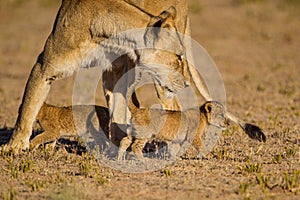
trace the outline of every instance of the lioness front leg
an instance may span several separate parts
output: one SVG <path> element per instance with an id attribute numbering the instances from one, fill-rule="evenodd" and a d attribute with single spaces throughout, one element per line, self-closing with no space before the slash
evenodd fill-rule
<path id="1" fill-rule="evenodd" d="M 21 105 L 20 105 L 18 118 L 17 119 L 14 132 L 11 139 L 6 147 L 14 149 L 16 151 L 24 149 L 29 148 L 29 139 L 31 135 L 32 131 L 32 126 L 39 111 L 42 105 L 45 100 L 50 89 L 50 85 L 53 77 L 47 75 L 47 69 L 46 71 L 38 61 L 34 66 L 28 79 L 25 90 Z"/>
<path id="2" fill-rule="evenodd" d="M 23 98 L 19 110 L 19 114 L 16 123 L 14 132 L 6 148 L 13 149 L 16 153 L 29 147 L 29 139 L 31 135 L 32 131 L 32 126 L 41 107 L 46 99 L 50 89 L 52 82 L 58 79 L 64 78 L 72 75 L 73 73 L 79 66 L 72 68 L 65 65 L 73 60 L 66 57 L 62 60 L 61 57 L 52 57 L 45 55 L 46 49 L 51 49 L 51 45 L 46 45 L 49 43 L 46 43 L 45 49 L 40 55 L 37 62 L 33 67 L 27 82 Z"/>
<path id="3" fill-rule="evenodd" d="M 135 63 L 126 55 L 122 55 L 112 63 L 112 69 L 109 71 L 104 71 L 102 75 L 103 83 L 103 89 L 104 93 L 110 113 L 111 117 L 110 128 L 111 140 L 114 145 L 120 146 L 120 142 L 127 134 L 127 126 L 129 123 L 130 116 L 130 112 L 127 107 L 127 103 L 125 97 L 127 92 L 127 88 L 134 83 L 135 79 L 135 70 L 134 72 Z M 135 106 L 139 107 L 139 103 L 136 96 L 134 91 L 132 95 L 132 100 Z"/>

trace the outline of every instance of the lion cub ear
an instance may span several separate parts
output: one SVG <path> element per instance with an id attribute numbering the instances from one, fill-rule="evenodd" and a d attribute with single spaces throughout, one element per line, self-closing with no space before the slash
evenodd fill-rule
<path id="1" fill-rule="evenodd" d="M 212 109 L 213 106 L 211 102 L 207 102 L 205 105 L 205 112 L 207 113 L 211 113 Z"/>

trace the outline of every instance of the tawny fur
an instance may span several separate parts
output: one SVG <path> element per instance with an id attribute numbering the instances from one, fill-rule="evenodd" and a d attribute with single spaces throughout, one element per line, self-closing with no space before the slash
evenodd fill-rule
<path id="1" fill-rule="evenodd" d="M 126 35 L 124 40 L 118 37 L 118 33 L 128 30 L 143 28 L 147 34 L 146 29 L 149 25 L 158 26 L 158 28 L 165 28 L 158 25 L 162 25 L 168 28 L 171 20 L 176 26 L 178 31 L 184 34 L 189 33 L 189 27 L 187 17 L 187 0 L 180 1 L 176 0 L 161 1 L 157 0 L 152 1 L 138 0 L 64 0 L 57 14 L 53 28 L 45 44 L 44 49 L 38 57 L 36 62 L 33 67 L 27 82 L 15 129 L 12 137 L 7 146 L 17 151 L 28 147 L 32 126 L 39 111 L 49 92 L 51 83 L 56 80 L 70 76 L 76 71 L 82 67 L 91 67 L 101 65 L 104 71 L 114 71 L 114 64 L 110 64 L 107 53 L 113 53 L 117 55 L 116 59 L 122 55 L 126 55 L 126 59 L 120 58 L 123 73 L 129 69 L 127 62 L 121 62 L 124 60 L 129 61 L 129 63 L 135 65 L 139 62 L 143 63 L 150 56 L 156 56 L 156 53 L 148 54 L 148 52 L 136 51 L 135 42 L 131 43 L 133 35 Z M 114 97 L 112 93 L 112 88 L 108 88 L 106 84 L 103 84 L 106 97 L 109 102 L 113 99 L 120 105 L 124 104 L 120 109 L 112 109 L 117 112 L 124 109 L 125 105 L 121 100 Z M 160 43 L 162 42 L 176 47 L 177 44 L 169 43 L 174 39 L 167 38 L 163 38 Z M 118 122 L 126 122 L 126 116 L 122 115 L 113 115 L 121 119 L 112 119 Z M 103 74 L 103 82 L 111 82 L 113 78 L 109 75 Z M 172 6 L 175 7 L 169 11 L 177 10 L 177 15 L 164 13 Z M 165 86 L 174 89 L 168 80 L 160 80 L 161 83 L 166 82 Z M 113 103 L 108 102 L 110 110 Z M 159 63 L 158 59 L 150 59 L 155 61 Z M 174 49 L 183 49 L 178 46 Z M 145 38 L 151 38 L 151 31 L 150 36 Z M 159 76 L 163 78 L 166 76 Z"/>
<path id="2" fill-rule="evenodd" d="M 147 108 L 143 109 L 137 108 L 129 101 L 129 107 L 132 114 L 132 132 L 128 134 L 128 136 L 123 138 L 120 144 L 119 159 L 122 159 L 126 150 L 130 145 L 134 154 L 141 158 L 143 157 L 142 151 L 146 143 L 153 140 L 166 142 L 167 144 L 174 143 L 178 143 L 181 147 L 185 142 L 187 145 L 192 144 L 198 152 L 205 156 L 208 152 L 203 147 L 202 137 L 206 132 L 209 125 L 213 125 L 223 129 L 226 123 L 225 116 L 225 109 L 219 102 L 207 102 L 197 109 L 191 109 L 180 112 L 181 111 L 174 111 L 155 109 L 149 109 Z M 177 151 L 174 155 L 170 156 L 176 156 Z"/>
<path id="3" fill-rule="evenodd" d="M 44 132 L 34 137 L 30 142 L 31 147 L 36 147 L 42 144 L 49 142 L 54 142 L 63 136 L 77 136 L 88 132 L 92 134 L 93 138 L 99 143 L 105 143 L 105 136 L 108 140 L 109 136 L 109 113 L 107 107 L 97 106 L 91 106 L 86 105 L 82 106 L 76 106 L 60 107 L 51 105 L 44 103 L 39 112 L 37 116 L 37 121 L 41 126 Z"/>
<path id="4" fill-rule="evenodd" d="M 165 1 L 155 0 L 151 1 L 139 0 L 63 0 L 55 20 L 53 29 L 48 38 L 42 51 L 32 69 L 27 82 L 15 129 L 7 147 L 18 151 L 29 147 L 29 140 L 33 124 L 37 115 L 47 96 L 52 82 L 56 80 L 70 76 L 82 67 L 92 67 L 101 65 L 104 71 L 102 78 L 104 91 L 108 106 L 113 113 L 112 122 L 126 124 L 129 118 L 126 114 L 126 103 L 124 99 L 117 96 L 113 93 L 114 86 L 124 73 L 140 64 L 144 65 L 156 80 L 156 87 L 162 87 L 157 92 L 164 109 L 179 110 L 177 100 L 163 97 L 170 93 L 176 94 L 186 84 L 177 84 L 178 76 L 172 76 L 172 70 L 176 70 L 190 83 L 195 86 L 206 101 L 211 100 L 207 90 L 201 81 L 201 77 L 194 67 L 187 65 L 186 61 L 182 62 L 184 47 L 189 48 L 188 44 L 183 44 L 178 37 L 166 34 L 161 34 L 160 30 L 154 38 L 153 32 L 146 29 L 152 26 L 162 29 L 176 30 L 183 34 L 189 35 L 189 26 L 187 14 L 187 0 L 169 0 Z M 121 32 L 141 28 L 145 34 L 143 38 L 149 43 L 153 37 L 153 48 L 167 47 L 167 49 L 175 50 L 174 53 L 157 50 L 152 52 L 136 50 L 135 34 L 117 35 Z M 227 117 L 242 127 L 248 135 L 264 142 L 266 138 L 261 129 L 254 125 L 248 124 L 226 112 Z M 146 65 L 150 63 L 166 65 L 166 68 L 152 68 Z M 106 55 L 112 53 L 116 55 L 116 60 L 111 60 Z M 134 80 L 133 76 L 127 80 L 129 86 Z M 113 77 L 116 71 L 122 72 L 117 73 L 117 77 Z M 169 67 L 170 62 L 174 67 Z M 113 104 L 119 107 L 113 108 Z"/>
<path id="5" fill-rule="evenodd" d="M 162 109 L 151 109 L 147 108 L 143 109 L 138 108 L 134 103 L 130 95 L 135 91 L 135 88 L 142 79 L 142 75 L 138 69 L 136 69 L 136 81 L 128 89 L 127 97 L 129 109 L 132 114 L 131 119 L 131 130 L 128 130 L 127 135 L 121 140 L 118 158 L 123 160 L 124 153 L 131 144 L 134 153 L 140 157 L 142 157 L 142 150 L 147 142 L 154 140 L 160 140 L 169 143 L 176 143 L 182 145 L 192 143 L 196 150 L 203 155 L 208 153 L 203 147 L 202 137 L 206 132 L 208 125 L 213 125 L 219 128 L 224 128 L 225 124 L 228 124 L 228 120 L 233 120 L 233 122 L 237 123 L 243 128 L 250 138 L 265 142 L 266 138 L 264 134 L 258 126 L 242 122 L 240 119 L 233 119 L 234 116 L 230 115 L 220 103 L 215 101 L 207 101 L 197 109 L 190 109 L 183 111 L 173 111 Z M 199 115 L 199 121 L 196 120 Z M 245 127 L 241 126 L 245 124 Z M 159 97 L 159 89 L 158 92 Z"/>

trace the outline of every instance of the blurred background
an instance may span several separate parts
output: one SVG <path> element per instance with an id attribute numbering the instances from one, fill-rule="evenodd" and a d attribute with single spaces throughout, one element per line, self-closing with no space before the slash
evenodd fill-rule
<path id="1" fill-rule="evenodd" d="M 124 174 L 106 167 L 85 154 L 67 153 L 64 148 L 59 147 L 52 156 L 43 150 L 34 155 L 30 153 L 26 156 L 10 156 L 1 151 L 0 162 L 0 182 L 3 182 L 0 189 L 0 199 L 23 199 L 106 199 L 141 199 L 141 196 L 154 199 L 216 199 L 298 199 L 300 188 L 300 140 L 299 136 L 300 106 L 300 54 L 300 0 L 189 0 L 189 8 L 192 32 L 192 37 L 204 47 L 216 63 L 223 78 L 226 90 L 228 110 L 240 117 L 261 127 L 267 136 L 267 143 L 259 143 L 250 139 L 236 126 L 231 126 L 223 132 L 216 147 L 208 159 L 181 159 L 175 164 L 157 172 L 141 174 Z M 13 127 L 29 73 L 50 32 L 61 0 L 0 0 L 0 128 L 4 133 L 8 132 L 4 126 Z M 72 105 L 74 76 L 65 80 L 55 81 L 46 102 L 57 105 Z M 97 104 L 106 105 L 100 85 L 96 97 Z M 149 92 L 141 98 L 146 105 L 155 94 Z M 66 198 L 57 198 L 63 194 Z M 21 170 L 29 168 L 28 172 Z"/>
<path id="2" fill-rule="evenodd" d="M 300 0 L 220 0 L 216 1 L 204 0 L 189 0 L 189 8 L 192 31 L 192 37 L 206 49 L 218 66 L 224 80 L 227 96 L 227 104 L 229 109 L 242 116 L 246 115 L 254 118 L 261 123 L 272 114 L 277 113 L 284 109 L 289 109 L 286 119 L 292 115 L 299 118 L 299 110 L 300 38 Z M 49 0 L 0 0 L 0 7 L 0 124 L 13 125 L 16 119 L 18 107 L 21 101 L 25 84 L 31 68 L 42 48 L 52 28 L 56 13 L 61 1 Z M 72 92 L 74 77 L 66 80 L 55 82 L 51 90 L 47 102 L 58 105 L 70 105 L 72 101 Z M 105 105 L 101 87 L 100 86 L 96 99 L 97 104 Z"/>

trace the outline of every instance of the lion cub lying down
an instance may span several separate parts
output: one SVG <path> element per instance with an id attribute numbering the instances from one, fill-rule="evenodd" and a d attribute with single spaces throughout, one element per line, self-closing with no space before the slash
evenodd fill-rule
<path id="1" fill-rule="evenodd" d="M 201 136 L 206 133 L 209 125 L 215 126 L 221 129 L 225 127 L 226 123 L 225 116 L 225 109 L 221 104 L 215 101 L 210 101 L 205 103 L 197 109 L 191 109 L 184 111 L 173 111 L 157 109 L 151 109 L 147 108 L 143 109 L 139 109 L 129 102 L 129 108 L 132 114 L 132 131 L 125 137 L 121 141 L 119 151 L 118 159 L 123 159 L 125 151 L 130 145 L 133 153 L 140 158 L 143 158 L 142 150 L 147 142 L 151 142 L 153 140 L 166 142 L 168 145 L 168 149 L 171 157 L 178 156 L 183 153 L 181 150 L 185 151 L 192 144 L 197 149 L 198 153 L 204 154 L 208 153 L 203 147 Z"/>
<path id="2" fill-rule="evenodd" d="M 33 138 L 30 142 L 31 147 L 35 148 L 41 144 L 49 142 L 56 142 L 60 137 L 65 136 L 76 136 L 81 134 L 90 133 L 95 140 L 97 144 L 104 144 L 108 137 L 109 131 L 109 112 L 106 107 L 89 105 L 80 106 L 82 105 L 64 107 L 60 107 L 51 105 L 44 103 L 39 112 L 37 116 L 36 120 L 40 125 L 44 131 L 40 134 Z M 103 130 L 102 134 L 100 130 Z"/>

